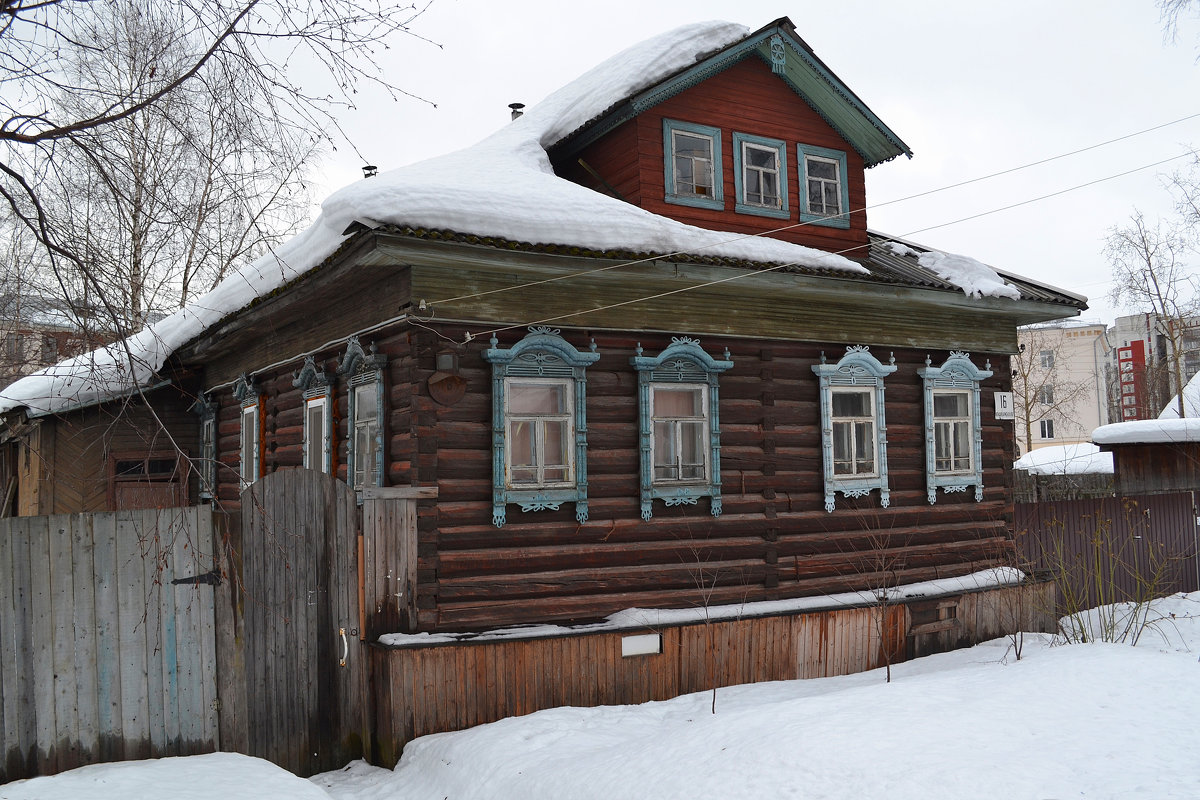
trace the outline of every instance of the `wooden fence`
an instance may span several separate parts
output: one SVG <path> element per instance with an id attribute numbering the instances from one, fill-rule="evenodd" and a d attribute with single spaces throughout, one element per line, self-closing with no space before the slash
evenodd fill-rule
<path id="1" fill-rule="evenodd" d="M 218 747 L 213 586 L 201 582 L 173 583 L 177 579 L 204 575 L 214 568 L 212 514 L 208 508 L 178 508 L 0 519 L 0 781 L 57 772 L 92 762 L 210 752 Z"/>
<path id="2" fill-rule="evenodd" d="M 1014 529 L 1020 551 L 1029 569 L 1040 576 L 1054 581 L 1058 587 L 1060 613 L 1116 602 L 1145 600 L 1177 592 L 1188 592 L 1200 589 L 1200 564 L 1197 559 L 1198 532 L 1192 492 L 1015 504 Z"/>

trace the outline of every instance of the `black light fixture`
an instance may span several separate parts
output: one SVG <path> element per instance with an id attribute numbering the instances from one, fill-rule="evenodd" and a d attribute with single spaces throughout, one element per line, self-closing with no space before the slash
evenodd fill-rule
<path id="1" fill-rule="evenodd" d="M 522 116 L 525 104 L 519 102 L 510 103 L 508 107 L 511 109 L 511 119 L 515 120 Z"/>
<path id="2" fill-rule="evenodd" d="M 368 178 L 373 177 L 377 175 L 378 170 L 377 166 L 373 165 L 364 165 L 362 168 L 364 178 Z"/>

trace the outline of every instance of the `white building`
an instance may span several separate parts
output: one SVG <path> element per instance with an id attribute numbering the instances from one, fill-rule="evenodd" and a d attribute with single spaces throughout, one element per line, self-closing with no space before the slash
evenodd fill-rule
<path id="1" fill-rule="evenodd" d="M 1013 358 L 1014 378 L 1015 430 L 1019 454 L 1048 445 L 1063 445 L 1090 442 L 1091 430 L 1109 421 L 1107 378 L 1111 350 L 1106 339 L 1106 325 L 1098 322 L 1066 321 L 1018 329 L 1018 342 L 1021 352 Z"/>

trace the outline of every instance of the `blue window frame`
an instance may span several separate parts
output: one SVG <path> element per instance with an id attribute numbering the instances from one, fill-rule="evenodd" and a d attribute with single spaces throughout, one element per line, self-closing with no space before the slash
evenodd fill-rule
<path id="1" fill-rule="evenodd" d="M 482 357 L 493 366 L 493 525 L 504 527 L 508 502 L 518 503 L 522 511 L 558 510 L 563 502 L 574 502 L 578 522 L 587 521 L 586 367 L 600 359 L 593 340 L 589 353 L 579 351 L 559 335 L 560 330 L 532 326 L 526 336 L 510 348 L 500 348 L 494 335 Z"/>
<path id="2" fill-rule="evenodd" d="M 640 343 L 631 362 L 638 372 L 641 497 L 641 517 L 646 520 L 651 519 L 653 499 L 663 499 L 667 506 L 695 505 L 700 497 L 709 497 L 712 516 L 720 516 L 721 510 L 719 400 L 718 375 L 734 366 L 726 349 L 723 360 L 715 360 L 701 348 L 698 340 L 685 337 L 672 337 L 672 343 L 656 357 L 643 356 Z"/>
<path id="3" fill-rule="evenodd" d="M 895 372 L 894 356 L 886 366 L 873 357 L 866 346 L 856 345 L 848 348 L 845 356 L 836 364 L 828 364 L 822 352 L 821 364 L 811 367 L 819 378 L 825 510 L 831 513 L 835 507 L 835 493 L 840 492 L 847 497 L 863 497 L 875 489 L 879 489 L 881 506 L 887 508 L 890 502 L 888 476 L 884 392 L 884 378 Z"/>
<path id="4" fill-rule="evenodd" d="M 926 366 L 918 370 L 924 389 L 927 500 L 934 505 L 939 486 L 946 493 L 965 492 L 969 486 L 975 486 L 975 501 L 981 501 L 983 496 L 982 443 L 980 415 L 980 381 L 992 377 L 989 361 L 981 371 L 970 360 L 969 353 L 952 350 L 948 359 L 939 367 L 934 367 L 927 356 Z"/>
<path id="5" fill-rule="evenodd" d="M 302 367 L 293 377 L 293 386 L 301 390 L 304 414 L 303 433 L 303 464 L 305 468 L 330 473 L 332 468 L 332 411 L 331 382 L 327 374 L 316 366 L 312 356 L 306 358 Z"/>
<path id="6" fill-rule="evenodd" d="M 787 219 L 789 214 L 787 183 L 787 147 L 784 141 L 734 132 L 733 136 L 735 192 L 735 208 L 736 212 Z"/>
<path id="7" fill-rule="evenodd" d="M 721 129 L 703 125 L 663 119 L 665 201 L 671 203 L 720 210 L 724 208 L 721 140 Z"/>
<path id="8" fill-rule="evenodd" d="M 351 486 L 359 493 L 365 487 L 383 486 L 385 447 L 384 425 L 385 407 L 384 368 L 387 362 L 386 356 L 377 352 L 376 344 L 372 343 L 368 351 L 364 349 L 357 337 L 351 337 L 347 344 L 347 350 L 339 363 L 337 372 L 347 378 L 347 478 Z"/>
<path id="9" fill-rule="evenodd" d="M 843 228 L 849 228 L 849 206 L 847 160 L 845 152 L 816 146 L 797 144 L 800 182 L 800 222 Z"/>

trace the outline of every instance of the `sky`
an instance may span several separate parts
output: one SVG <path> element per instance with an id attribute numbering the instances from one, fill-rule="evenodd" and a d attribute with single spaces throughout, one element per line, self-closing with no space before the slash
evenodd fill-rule
<path id="1" fill-rule="evenodd" d="M 340 118 L 351 144 L 340 142 L 315 174 L 317 198 L 361 177 L 362 163 L 388 170 L 468 146 L 509 122 L 509 102 L 535 103 L 563 84 L 630 45 L 686 22 L 723 18 L 756 29 L 786 14 L 816 53 L 915 153 L 867 171 L 868 225 L 875 230 L 981 260 L 989 265 L 1089 296 L 1091 308 L 1082 318 L 1109 322 L 1123 312 L 1108 299 L 1110 272 L 1102 251 L 1106 233 L 1138 209 L 1151 219 L 1171 213 L 1171 203 L 1163 176 L 1186 165 L 1189 148 L 1200 148 L 1200 21 L 1185 19 L 1176 42 L 1166 42 L 1154 0 L 1016 0 L 998 5 L 926 0 L 890 3 L 847 0 L 837 3 L 689 0 L 579 2 L 435 0 L 413 26 L 422 38 L 397 39 L 378 59 L 389 80 L 421 100 L 363 88 Z M 944 187 L 1084 149 L 1092 150 L 951 190 Z M 1026 202 L 1085 184 L 1091 185 L 1032 203 Z M 1149 133 L 1129 135 L 1187 118 Z M 1124 136 L 1121 143 L 1092 147 Z"/>

